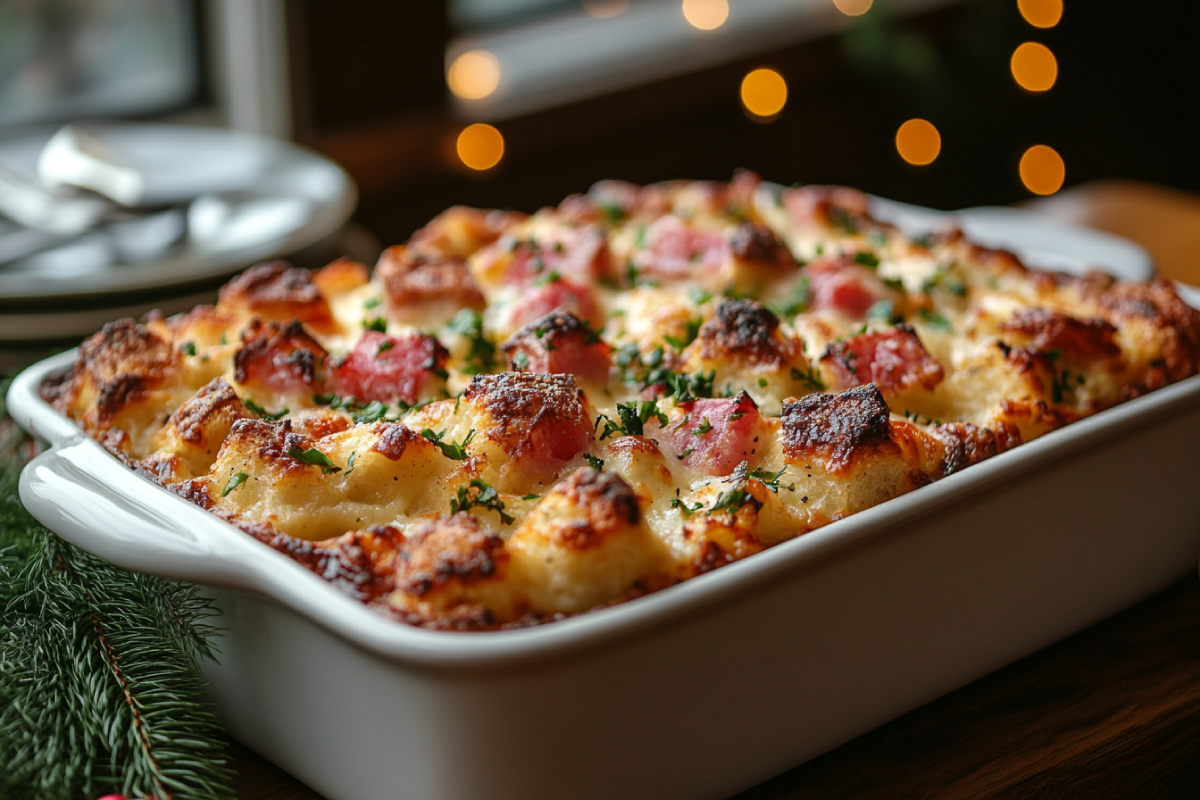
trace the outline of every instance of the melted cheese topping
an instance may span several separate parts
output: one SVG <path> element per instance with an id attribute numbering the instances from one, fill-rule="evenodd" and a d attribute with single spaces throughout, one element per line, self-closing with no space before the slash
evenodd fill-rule
<path id="1" fill-rule="evenodd" d="M 224 287 L 219 304 L 176 317 L 114 323 L 84 344 L 71 381 L 45 389 L 49 399 L 131 466 L 292 556 L 382 612 L 412 624 L 470 629 L 538 623 L 632 598 L 705 572 L 892 498 L 1079 418 L 1189 375 L 1200 369 L 1200 318 L 1164 284 L 1119 284 L 1097 274 L 1078 278 L 1026 269 L 1009 254 L 980 249 L 949 230 L 916 241 L 870 217 L 864 195 L 837 187 L 804 187 L 774 194 L 743 172 L 730 184 L 679 182 L 646 187 L 607 182 L 533 216 L 453 208 L 382 258 L 374 273 L 343 259 L 312 275 L 280 264 L 259 265 Z"/>

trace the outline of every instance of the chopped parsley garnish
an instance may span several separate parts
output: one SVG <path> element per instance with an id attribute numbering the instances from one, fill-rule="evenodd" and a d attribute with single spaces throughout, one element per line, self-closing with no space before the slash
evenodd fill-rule
<path id="1" fill-rule="evenodd" d="M 482 317 L 478 311 L 471 309 L 463 309 L 448 324 L 448 330 L 466 337 L 470 340 L 470 347 L 465 359 L 467 363 L 460 371 L 471 375 L 490 372 L 496 365 L 496 346 L 483 333 Z"/>
<path id="2" fill-rule="evenodd" d="M 389 340 L 385 340 L 379 344 L 376 353 L 376 359 L 385 352 L 395 347 L 395 343 Z"/>
<path id="3" fill-rule="evenodd" d="M 769 385 L 769 381 L 763 377 L 757 379 L 758 386 L 761 388 L 765 388 Z"/>
<path id="4" fill-rule="evenodd" d="M 541 498 L 541 495 L 536 493 L 530 493 L 523 495 L 521 499 L 528 501 L 539 499 Z"/>
<path id="5" fill-rule="evenodd" d="M 689 319 L 685 324 L 684 336 L 680 337 L 667 335 L 662 338 L 677 351 L 681 351 L 696 339 L 703 320 L 698 318 Z"/>
<path id="6" fill-rule="evenodd" d="M 855 253 L 852 259 L 854 263 L 873 269 L 878 267 L 880 260 L 875 254 L 869 251 L 860 251 Z"/>
<path id="7" fill-rule="evenodd" d="M 1060 359 L 1062 354 L 1060 348 L 1050 348 L 1043 353 L 1051 363 L 1056 363 Z"/>
<path id="8" fill-rule="evenodd" d="M 707 434 L 708 432 L 712 430 L 712 425 L 708 417 L 703 417 L 699 426 L 691 431 L 693 435 L 700 436 Z"/>
<path id="9" fill-rule="evenodd" d="M 361 423 L 372 423 L 383 420 L 388 410 L 388 406 L 379 401 L 371 401 L 366 407 L 352 415 L 352 419 L 356 424 Z"/>
<path id="10" fill-rule="evenodd" d="M 916 424 L 923 424 L 928 425 L 939 426 L 943 425 L 942 421 L 926 416 L 921 415 L 919 412 L 912 412 L 907 409 L 904 412 L 905 419 L 909 419 Z"/>
<path id="11" fill-rule="evenodd" d="M 677 460 L 681 461 L 685 459 L 689 456 L 694 452 L 694 448 L 688 448 L 680 454 L 676 456 Z"/>
<path id="12" fill-rule="evenodd" d="M 247 480 L 248 476 L 245 472 L 238 472 L 231 477 L 224 488 L 221 493 L 221 497 L 225 497 L 241 485 Z"/>
<path id="13" fill-rule="evenodd" d="M 523 351 L 519 351 L 512 357 L 512 362 L 514 366 L 520 369 L 523 369 L 528 366 L 528 356 Z"/>
<path id="14" fill-rule="evenodd" d="M 705 289 L 693 288 L 689 292 L 689 298 L 695 305 L 703 305 L 713 298 L 713 293 Z"/>
<path id="15" fill-rule="evenodd" d="M 881 282 L 888 288 L 898 292 L 905 292 L 906 288 L 902 279 L 895 277 L 881 277 Z"/>
<path id="16" fill-rule="evenodd" d="M 722 511 L 734 512 L 749 500 L 753 500 L 752 496 L 747 493 L 743 487 L 739 487 L 734 489 L 720 493 L 713 505 L 708 511 L 709 515 Z"/>
<path id="17" fill-rule="evenodd" d="M 361 403 L 353 396 L 341 396 L 333 394 L 317 394 L 312 399 L 315 405 L 328 406 L 333 409 L 341 409 L 351 412 L 363 409 L 365 406 Z"/>
<path id="18" fill-rule="evenodd" d="M 678 508 L 684 517 L 689 517 L 704 507 L 702 503 L 697 502 L 694 506 L 688 506 L 686 502 L 678 498 L 672 498 L 670 504 L 670 508 Z"/>
<path id="19" fill-rule="evenodd" d="M 615 224 L 620 222 L 626 218 L 627 214 L 623 206 L 616 202 L 609 201 L 596 204 L 606 222 L 610 224 Z"/>
<path id="20" fill-rule="evenodd" d="M 771 308 L 780 316 L 794 316 L 806 311 L 811 301 L 811 282 L 809 277 L 805 275 L 800 277 L 782 304 Z"/>
<path id="21" fill-rule="evenodd" d="M 298 461 L 307 465 L 321 467 L 323 473 L 333 473 L 341 471 L 327 455 L 314 448 L 310 448 L 306 450 L 302 450 L 298 447 L 292 447 L 286 452 L 289 456 Z"/>
<path id="22" fill-rule="evenodd" d="M 887 233 L 881 229 L 874 229 L 868 235 L 868 239 L 875 247 L 882 247 L 887 244 L 888 238 Z"/>
<path id="23" fill-rule="evenodd" d="M 826 385 L 822 379 L 820 374 L 815 367 L 810 366 L 804 372 L 794 367 L 791 370 L 791 378 L 802 383 L 807 388 L 814 392 L 821 392 L 826 390 Z"/>
<path id="24" fill-rule="evenodd" d="M 387 326 L 386 320 L 382 317 L 378 317 L 373 319 L 363 321 L 364 330 L 380 332 L 386 332 Z"/>
<path id="25" fill-rule="evenodd" d="M 772 472 L 762 468 L 756 468 L 749 471 L 748 476 L 759 480 L 773 492 L 777 494 L 781 487 L 780 480 L 782 476 L 788 468 L 786 466 L 777 472 Z M 790 491 L 795 491 L 795 483 L 790 484 L 782 487 Z"/>
<path id="26" fill-rule="evenodd" d="M 450 500 L 450 513 L 454 514 L 477 507 L 483 508 L 497 512 L 503 524 L 512 524 L 516 519 L 505 512 L 505 505 L 494 488 L 481 479 L 473 479 L 467 484 L 460 485 L 457 490 L 456 497 Z"/>
<path id="27" fill-rule="evenodd" d="M 702 373 L 689 374 L 668 372 L 669 379 L 665 381 L 671 397 L 678 403 L 686 402 L 700 398 L 712 398 L 714 394 L 715 369 Z"/>
<path id="28" fill-rule="evenodd" d="M 1062 403 L 1066 394 L 1074 392 L 1076 388 L 1083 385 L 1086 381 L 1085 376 L 1068 370 L 1064 370 L 1060 373 L 1056 373 L 1053 377 L 1051 389 L 1052 389 L 1052 401 L 1056 404 Z"/>
<path id="29" fill-rule="evenodd" d="M 348 476 L 353 471 L 356 459 L 356 451 L 352 451 L 348 458 L 347 464 L 347 468 L 344 474 Z"/>
<path id="30" fill-rule="evenodd" d="M 195 343 L 191 341 L 186 341 L 179 346 L 179 350 L 187 356 L 197 356 L 197 349 Z"/>
<path id="31" fill-rule="evenodd" d="M 644 435 L 645 423 L 653 416 L 663 427 L 669 422 L 667 416 L 658 409 L 656 401 L 650 400 L 628 404 L 618 403 L 616 409 L 620 422 L 615 422 L 606 415 L 602 414 L 597 418 L 597 427 L 603 420 L 604 426 L 599 439 L 604 440 L 610 436 L 621 435 Z"/>
<path id="32" fill-rule="evenodd" d="M 867 310 L 867 319 L 883 322 L 890 324 L 897 324 L 903 321 L 902 317 L 894 313 L 894 304 L 892 300 L 888 299 L 884 299 L 876 302 Z"/>
<path id="33" fill-rule="evenodd" d="M 435 432 L 427 428 L 421 431 L 421 436 L 437 446 L 446 457 L 456 460 L 465 460 L 468 456 L 466 448 L 473 439 L 476 431 L 472 428 L 463 441 L 458 443 L 443 441 L 446 431 Z"/>
<path id="34" fill-rule="evenodd" d="M 589 453 L 584 453 L 583 457 L 585 461 L 589 466 L 597 471 L 603 471 L 605 461 Z"/>
<path id="35" fill-rule="evenodd" d="M 541 286 L 561 280 L 562 276 L 557 270 L 552 270 L 533 281 L 532 286 Z"/>
<path id="36" fill-rule="evenodd" d="M 379 306 L 382 302 L 381 298 L 377 297 L 372 297 L 363 302 L 362 308 L 366 310 L 370 310 L 375 308 Z"/>
<path id="37" fill-rule="evenodd" d="M 247 397 L 243 402 L 247 408 L 261 418 L 274 421 L 280 419 L 289 413 L 289 408 L 285 407 L 281 410 L 277 412 L 270 412 L 251 399 Z"/>
<path id="38" fill-rule="evenodd" d="M 219 340 L 219 344 L 223 346 L 228 344 L 227 339 L 226 332 L 222 330 Z"/>
<path id="39" fill-rule="evenodd" d="M 929 311 L 928 309 L 923 308 L 918 311 L 919 318 L 930 326 L 942 330 L 947 331 L 951 330 L 951 324 L 945 317 L 936 312 Z"/>
<path id="40" fill-rule="evenodd" d="M 837 207 L 831 207 L 828 212 L 829 219 L 834 226 L 840 228 L 846 232 L 851 234 L 855 234 L 859 232 L 859 227 L 853 218 L 844 209 Z"/>

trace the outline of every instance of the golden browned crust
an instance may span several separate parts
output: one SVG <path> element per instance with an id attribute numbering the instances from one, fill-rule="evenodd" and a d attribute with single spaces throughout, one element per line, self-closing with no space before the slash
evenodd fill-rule
<path id="1" fill-rule="evenodd" d="M 83 343 L 75 366 L 73 390 L 60 393 L 60 397 L 71 397 L 68 406 L 80 402 L 94 409 L 96 423 L 103 424 L 127 405 L 143 397 L 147 391 L 161 384 L 180 367 L 180 354 L 166 341 L 132 320 L 126 319 L 104 325 L 103 330 Z"/>
<path id="2" fill-rule="evenodd" d="M 744 364 L 778 366 L 794 358 L 793 347 L 779 335 L 779 319 L 761 304 L 752 300 L 724 300 L 718 307 L 716 314 L 700 328 L 698 338 L 692 346 L 701 358 L 713 360 L 734 360 Z"/>
<path id="3" fill-rule="evenodd" d="M 320 392 L 325 380 L 324 366 L 329 354 L 295 319 L 287 323 L 265 322 L 255 319 L 242 333 L 243 346 L 234 355 L 234 380 L 243 385 L 255 383 L 269 385 L 282 381 L 295 386 Z"/>
<path id="4" fill-rule="evenodd" d="M 567 460 L 585 448 L 593 438 L 592 427 L 585 410 L 585 398 L 570 375 L 553 374 L 547 375 L 518 372 L 506 372 L 475 376 L 461 399 L 485 410 L 494 424 L 485 434 L 511 456 L 519 457 L 533 450 L 543 450 L 562 460 Z"/>
<path id="5" fill-rule="evenodd" d="M 330 308 L 308 270 L 298 269 L 283 261 L 275 261 L 255 266 L 235 278 L 222 288 L 219 295 L 219 306 L 276 321 L 300 320 L 321 332 L 333 332 L 336 328 Z"/>
<path id="6" fill-rule="evenodd" d="M 782 433 L 784 454 L 788 461 L 796 463 L 814 459 L 823 463 L 828 471 L 835 474 L 847 472 L 856 460 L 867 454 L 895 450 L 896 446 L 890 435 L 889 422 L 891 412 L 880 391 L 874 384 L 867 384 L 835 395 L 813 394 L 784 406 Z"/>
<path id="7" fill-rule="evenodd" d="M 775 232 L 761 222 L 743 222 L 733 233 L 730 242 L 733 255 L 740 260 L 784 272 L 794 271 L 799 265 Z"/>
<path id="8" fill-rule="evenodd" d="M 408 594 L 421 597 L 436 589 L 445 589 L 450 583 L 462 585 L 474 583 L 498 576 L 507 565 L 508 556 L 503 539 L 484 528 L 478 518 L 463 511 L 452 516 L 444 516 L 418 524 L 410 533 L 399 558 L 396 579 L 397 588 Z"/>
<path id="9" fill-rule="evenodd" d="M 209 433 L 220 416 L 231 426 L 233 420 L 245 417 L 245 407 L 234 391 L 223 378 L 215 378 L 190 398 L 172 415 L 171 421 L 180 439 L 191 444 L 207 447 L 214 443 L 209 441 Z"/>
<path id="10" fill-rule="evenodd" d="M 385 250 L 377 263 L 375 271 L 385 290 L 389 310 L 394 318 L 401 320 L 423 315 L 428 305 L 445 305 L 455 310 L 463 308 L 483 309 L 486 305 L 486 300 L 463 259 L 457 256 L 439 257 L 423 257 L 415 254 L 407 247 L 398 244 Z"/>

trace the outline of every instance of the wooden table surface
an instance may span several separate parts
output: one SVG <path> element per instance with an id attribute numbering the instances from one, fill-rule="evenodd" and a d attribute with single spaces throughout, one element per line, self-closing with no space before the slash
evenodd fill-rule
<path id="1" fill-rule="evenodd" d="M 963 798 L 1200 798 L 1200 583 L 1194 575 L 1135 607 L 905 715 L 799 767 L 738 795 L 734 800 L 798 800 L 802 798 L 924 798 L 944 800 Z M 1162 275 L 1200 286 L 1200 196 L 1126 180 L 1087 184 L 1025 206 L 1064 220 L 1108 230 L 1139 242 L 1151 252 Z M 233 741 L 229 744 L 237 773 L 235 788 L 241 800 L 323 800 L 321 796 Z"/>

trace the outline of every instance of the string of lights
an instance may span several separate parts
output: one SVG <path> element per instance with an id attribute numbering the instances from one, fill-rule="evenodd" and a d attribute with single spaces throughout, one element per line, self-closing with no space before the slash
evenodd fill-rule
<path id="1" fill-rule="evenodd" d="M 447 66 L 446 79 L 450 91 L 461 100 L 481 100 L 489 97 L 501 86 L 501 65 L 495 56 L 486 50 L 476 49 L 461 53 Z M 761 66 L 748 71 L 740 85 L 739 102 L 749 120 L 765 125 L 779 118 L 789 98 L 786 78 L 773 67 Z M 1053 51 L 1038 41 L 1025 41 L 1014 50 L 1009 65 L 1014 81 L 1027 93 L 1042 94 L 1051 90 L 1058 79 L 1058 63 Z M 470 170 L 484 172 L 495 168 L 502 161 L 506 147 L 503 136 L 495 126 L 481 122 L 465 126 L 458 136 L 455 151 L 461 163 Z M 1060 154 L 1048 144 L 1034 144 L 1022 153 L 1017 171 L 1025 188 L 1037 195 L 1055 194 L 1065 181 L 1065 164 Z M 914 117 L 903 122 L 896 131 L 894 145 L 900 158 L 912 166 L 923 167 L 934 164 L 942 149 L 941 133 L 932 121 Z M 728 0 L 681 0 L 680 9 L 685 21 L 699 31 L 714 31 L 726 23 L 730 12 Z M 1052 29 L 1062 20 L 1063 0 L 1017 0 L 1018 11 L 1029 25 L 1040 30 Z M 630 0 L 581 0 L 585 12 L 600 20 L 620 15 L 628 9 Z M 874 0 L 831 0 L 836 9 L 848 17 L 859 17 L 871 10 Z"/>

